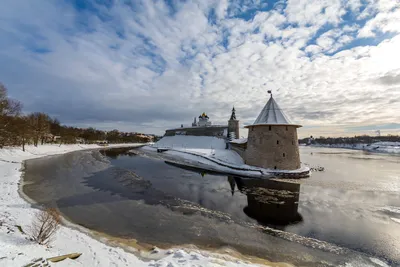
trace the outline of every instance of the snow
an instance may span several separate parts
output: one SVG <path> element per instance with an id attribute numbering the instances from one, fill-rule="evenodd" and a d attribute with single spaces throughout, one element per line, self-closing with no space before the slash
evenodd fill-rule
<path id="1" fill-rule="evenodd" d="M 399 218 L 395 218 L 391 217 L 389 218 L 395 222 L 400 224 L 400 219 Z"/>
<path id="2" fill-rule="evenodd" d="M 243 266 L 259 266 L 238 259 L 226 254 L 220 254 L 192 249 L 174 249 L 166 251 L 156 250 L 152 253 L 140 252 L 142 256 L 147 256 L 146 260 L 139 258 L 134 254 L 126 251 L 120 247 L 112 247 L 90 236 L 88 230 L 76 227 L 72 228 L 62 226 L 57 233 L 51 247 L 41 246 L 27 239 L 27 235 L 18 230 L 17 225 L 21 226 L 24 231 L 28 229 L 36 210 L 20 196 L 18 192 L 21 173 L 21 164 L 24 160 L 80 150 L 100 148 L 96 145 L 45 145 L 37 147 L 27 146 L 25 153 L 19 148 L 10 148 L 0 149 L 0 201 L 1 205 L 0 216 L 0 266 L 22 266 L 42 257 L 42 262 L 46 262 L 46 258 L 78 252 L 83 254 L 76 260 L 67 259 L 56 264 L 49 262 L 50 266 L 136 266 L 140 267 L 151 266 L 165 267 L 170 266 L 226 266 L 230 267 Z M 138 144 L 124 144 L 122 145 L 110 145 L 107 147 L 130 147 Z"/>
<path id="3" fill-rule="evenodd" d="M 234 139 L 229 142 L 239 144 L 243 144 L 247 143 L 248 138 L 241 138 L 237 139 Z"/>
<path id="4" fill-rule="evenodd" d="M 400 142 L 375 142 L 377 143 L 367 144 L 362 143 L 354 144 L 312 144 L 311 146 L 323 147 L 336 148 L 342 148 L 349 149 L 362 150 L 370 152 L 389 153 L 396 154 L 400 154 Z"/>
<path id="5" fill-rule="evenodd" d="M 236 152 L 229 150 L 225 149 L 226 145 L 225 140 L 220 138 L 208 136 L 185 136 L 167 136 L 163 138 L 153 145 L 154 148 L 166 148 L 177 151 L 186 152 L 222 160 L 222 161 L 235 164 L 243 164 L 243 160 Z"/>
<path id="6" fill-rule="evenodd" d="M 178 149 L 183 149 L 187 148 L 194 149 L 225 149 L 225 143 L 224 139 L 219 138 L 210 136 L 189 136 L 183 135 L 181 136 L 166 136 L 159 140 L 159 141 L 153 145 L 160 148 L 162 147 Z"/>
<path id="7" fill-rule="evenodd" d="M 197 167 L 212 171 L 214 171 L 236 175 L 250 177 L 271 177 L 278 173 L 295 174 L 309 171 L 309 167 L 303 166 L 296 170 L 283 170 L 267 169 L 244 164 L 242 157 L 234 151 L 232 150 L 225 149 L 226 145 L 225 140 L 221 138 L 206 136 L 183 136 L 166 136 L 151 146 L 144 147 L 144 150 L 150 151 L 154 151 L 157 149 L 165 149 L 166 151 L 162 153 L 170 156 L 174 156 L 177 161 L 188 166 Z"/>

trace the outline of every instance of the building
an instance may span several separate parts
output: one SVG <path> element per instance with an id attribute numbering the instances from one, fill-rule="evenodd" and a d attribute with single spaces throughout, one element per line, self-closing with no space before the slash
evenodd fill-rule
<path id="1" fill-rule="evenodd" d="M 239 134 L 239 122 L 236 118 L 235 111 L 233 107 L 231 116 L 229 122 L 228 120 L 228 125 L 213 125 L 208 115 L 204 112 L 199 116 L 194 118 L 193 122 L 192 122 L 191 126 L 187 127 L 183 126 L 182 124 L 180 128 L 167 129 L 164 136 L 186 135 L 193 136 L 211 136 L 220 138 L 224 139 L 228 139 L 230 131 L 233 138 L 237 138 Z"/>
<path id="2" fill-rule="evenodd" d="M 301 125 L 295 124 L 290 121 L 276 102 L 272 95 L 255 121 L 252 125 L 244 126 L 249 130 L 246 149 L 244 158 L 246 164 L 269 169 L 290 170 L 300 169 L 300 161 L 298 141 L 297 130 Z"/>
<path id="3" fill-rule="evenodd" d="M 230 140 L 239 138 L 239 120 L 236 119 L 235 108 L 233 107 L 232 111 L 231 116 L 228 122 L 228 137 Z"/>
<path id="4" fill-rule="evenodd" d="M 309 170 L 301 170 L 301 172 L 290 172 L 287 176 L 284 171 L 289 170 L 299 170 L 301 167 L 297 130 L 302 125 L 292 123 L 284 113 L 273 97 L 271 91 L 270 98 L 258 116 L 254 123 L 244 127 L 248 129 L 248 138 L 240 138 L 239 133 L 239 120 L 237 120 L 235 108 L 233 107 L 230 118 L 227 125 L 213 125 L 206 113 L 202 113 L 200 116 L 196 117 L 190 127 L 183 127 L 166 130 L 165 136 L 185 135 L 196 136 L 213 136 L 225 139 L 227 149 L 230 149 L 238 153 L 244 160 L 245 164 L 258 167 L 277 170 L 277 175 L 286 176 L 307 177 Z"/>
<path id="5" fill-rule="evenodd" d="M 199 120 L 197 124 L 198 125 L 193 125 L 195 126 L 202 127 L 211 126 L 211 121 L 209 121 L 209 117 L 203 112 L 199 117 L 198 116 Z M 196 117 L 195 120 L 193 124 L 191 125 L 195 124 L 196 121 Z"/>

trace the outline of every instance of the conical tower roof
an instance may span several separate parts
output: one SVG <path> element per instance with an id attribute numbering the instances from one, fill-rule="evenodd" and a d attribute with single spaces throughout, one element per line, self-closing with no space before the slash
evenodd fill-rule
<path id="1" fill-rule="evenodd" d="M 271 96 L 269 100 L 266 104 L 253 124 L 251 125 L 245 126 L 247 127 L 261 125 L 290 125 L 300 127 L 302 126 L 297 124 L 292 123 L 284 113 L 272 96 L 272 93 Z"/>

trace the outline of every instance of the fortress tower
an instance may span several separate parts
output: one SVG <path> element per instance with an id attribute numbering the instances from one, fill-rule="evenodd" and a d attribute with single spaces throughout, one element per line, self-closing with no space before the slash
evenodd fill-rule
<path id="1" fill-rule="evenodd" d="M 255 121 L 252 125 L 244 126 L 249 129 L 247 147 L 245 154 L 245 160 L 246 164 L 270 169 L 293 170 L 300 168 L 300 161 L 298 141 L 297 130 L 301 125 L 291 123 L 276 102 L 271 93 L 271 97 Z"/>
<path id="2" fill-rule="evenodd" d="M 228 122 L 228 138 L 232 137 L 233 139 L 240 138 L 239 133 L 239 120 L 236 119 L 235 108 L 233 107 L 232 111 L 231 116 Z"/>

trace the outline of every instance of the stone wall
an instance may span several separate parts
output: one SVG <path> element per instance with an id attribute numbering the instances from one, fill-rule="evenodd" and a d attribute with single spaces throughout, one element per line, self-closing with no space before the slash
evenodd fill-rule
<path id="1" fill-rule="evenodd" d="M 196 136 L 213 136 L 223 138 L 225 138 L 224 133 L 224 131 L 226 131 L 228 127 L 226 126 L 208 126 L 206 127 L 191 127 L 172 129 L 166 130 L 165 136 L 185 135 Z"/>
<path id="2" fill-rule="evenodd" d="M 240 144 L 230 143 L 229 145 L 231 150 L 232 150 L 239 154 L 243 159 L 245 158 L 246 144 Z"/>
<path id="3" fill-rule="evenodd" d="M 276 126 L 261 125 L 259 126 L 250 126 L 249 129 L 247 147 L 245 155 L 245 160 L 246 164 L 265 168 L 285 170 L 292 170 L 300 168 L 300 160 L 298 143 L 297 130 L 296 126 Z"/>

